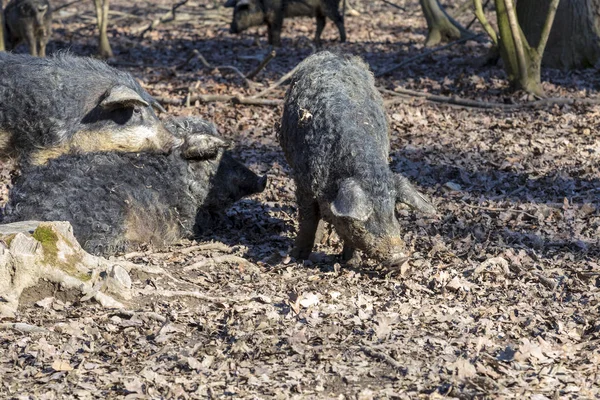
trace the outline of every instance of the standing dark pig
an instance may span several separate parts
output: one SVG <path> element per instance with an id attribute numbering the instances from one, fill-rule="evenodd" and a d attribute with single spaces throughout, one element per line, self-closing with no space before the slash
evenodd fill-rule
<path id="1" fill-rule="evenodd" d="M 344 24 L 344 11 L 340 12 L 339 7 L 340 0 L 227 0 L 224 6 L 234 8 L 233 18 L 230 29 L 230 33 L 239 33 L 251 27 L 266 24 L 268 28 L 268 43 L 277 46 L 281 46 L 281 31 L 284 18 L 304 16 L 316 17 L 317 25 L 315 43 L 320 46 L 320 38 L 326 23 L 326 17 L 330 18 L 336 25 L 340 34 L 340 42 L 346 42 L 346 35 Z"/>
<path id="2" fill-rule="evenodd" d="M 168 123 L 169 128 L 177 131 L 177 135 L 184 138 L 184 144 L 169 155 L 142 153 L 137 154 L 109 152 L 64 155 L 43 165 L 26 167 L 10 192 L 4 223 L 28 220 L 66 220 L 72 224 L 75 236 L 86 251 L 98 255 L 108 255 L 129 250 L 144 242 L 161 247 L 192 235 L 196 214 L 203 209 L 222 210 L 241 198 L 264 190 L 267 176 L 260 178 L 226 152 L 227 142 L 215 135 L 214 125 L 198 119 L 176 119 Z"/>
<path id="3" fill-rule="evenodd" d="M 311 252 L 321 218 L 332 224 L 344 242 L 344 259 L 353 258 L 355 249 L 363 250 L 368 256 L 387 263 L 394 263 L 405 257 L 399 224 L 395 216 L 395 204 L 398 200 L 425 212 L 435 212 L 433 206 L 403 177 L 391 171 L 388 164 L 389 149 L 388 126 L 382 99 L 374 85 L 374 79 L 366 64 L 359 57 L 341 56 L 322 51 L 304 60 L 293 77 L 286 96 L 279 139 L 288 162 L 292 168 L 297 188 L 296 192 L 299 211 L 299 231 L 292 254 L 294 258 L 306 259 Z"/>
<path id="4" fill-rule="evenodd" d="M 41 58 L 0 52 L 0 154 L 4 156 L 17 157 L 26 163 L 42 164 L 48 160 L 73 151 L 81 152 L 104 151 L 169 151 L 178 142 L 159 120 L 153 108 L 162 109 L 155 99 L 150 96 L 129 73 L 117 70 L 98 60 L 66 54 L 60 54 L 47 58 Z"/>
<path id="5" fill-rule="evenodd" d="M 7 42 L 12 49 L 23 41 L 27 42 L 31 55 L 36 56 L 45 57 L 46 53 L 46 46 L 51 33 L 52 11 L 48 0 L 11 0 L 7 5 L 5 11 L 5 17 L 7 32 Z"/>

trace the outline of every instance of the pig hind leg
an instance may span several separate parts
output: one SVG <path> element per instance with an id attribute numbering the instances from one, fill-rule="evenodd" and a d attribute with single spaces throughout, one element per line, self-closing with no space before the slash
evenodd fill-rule
<path id="1" fill-rule="evenodd" d="M 321 44 L 321 36 L 326 24 L 326 19 L 325 15 L 319 14 L 317 14 L 316 19 L 317 26 L 316 27 L 315 44 L 318 46 L 322 45 Z"/>
<path id="2" fill-rule="evenodd" d="M 47 38 L 43 36 L 42 36 L 38 38 L 39 57 L 46 57 L 46 50 Z"/>
<path id="3" fill-rule="evenodd" d="M 307 259 L 312 251 L 319 226 L 320 214 L 318 203 L 314 200 L 312 196 L 297 189 L 297 200 L 299 212 L 299 231 L 295 241 L 294 248 L 291 253 L 291 256 L 297 259 Z"/>
<path id="4" fill-rule="evenodd" d="M 270 45 L 277 47 L 281 47 L 281 32 L 283 24 L 283 12 L 280 13 L 280 15 L 274 17 L 271 21 L 267 21 L 268 31 L 268 41 Z"/>
<path id="5" fill-rule="evenodd" d="M 341 43 L 346 41 L 346 34 L 344 24 L 344 15 L 340 11 L 338 5 L 333 5 L 329 2 L 327 2 L 325 11 L 328 17 L 334 22 L 337 27 L 339 31 Z"/>

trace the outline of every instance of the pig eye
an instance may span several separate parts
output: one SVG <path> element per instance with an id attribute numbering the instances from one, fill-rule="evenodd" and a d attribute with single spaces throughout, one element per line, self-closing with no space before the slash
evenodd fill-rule
<path id="1" fill-rule="evenodd" d="M 134 110 L 134 113 L 138 115 L 141 114 L 141 108 L 137 107 L 134 107 L 133 112 Z"/>

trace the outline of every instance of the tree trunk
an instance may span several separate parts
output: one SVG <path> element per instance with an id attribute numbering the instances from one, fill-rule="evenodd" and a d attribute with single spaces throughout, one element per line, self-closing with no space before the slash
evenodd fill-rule
<path id="1" fill-rule="evenodd" d="M 541 84 L 541 61 L 556 12 L 559 0 L 551 0 L 548 8 L 544 14 L 544 21 L 538 42 L 534 48 L 525 36 L 519 24 L 512 0 L 495 0 L 499 33 L 498 42 L 500 51 L 511 86 L 515 89 L 520 89 L 540 97 L 546 97 Z"/>
<path id="2" fill-rule="evenodd" d="M 426 19 L 428 28 L 428 35 L 426 41 L 425 46 L 434 46 L 442 42 L 447 42 L 459 39 L 469 32 L 460 25 L 460 24 L 447 14 L 443 7 L 440 5 L 439 0 L 420 0 L 420 4 Z"/>
<path id="3" fill-rule="evenodd" d="M 4 51 L 6 50 L 5 43 L 5 37 L 6 37 L 4 29 L 5 29 L 4 16 L 3 0 L 0 0 L 0 51 Z"/>
<path id="4" fill-rule="evenodd" d="M 107 32 L 108 18 L 109 4 L 109 0 L 94 0 L 96 11 L 97 19 L 97 23 L 99 31 L 99 55 L 104 58 L 108 58 L 113 57 L 113 53 L 108 39 Z"/>
<path id="5" fill-rule="evenodd" d="M 560 0 L 557 14 L 548 39 L 548 44 L 542 60 L 543 65 L 551 68 L 570 69 L 592 67 L 597 63 L 600 57 L 600 0 Z M 518 18 L 524 34 L 529 43 L 533 46 L 538 43 L 549 4 L 548 0 L 519 0 L 516 7 Z"/>

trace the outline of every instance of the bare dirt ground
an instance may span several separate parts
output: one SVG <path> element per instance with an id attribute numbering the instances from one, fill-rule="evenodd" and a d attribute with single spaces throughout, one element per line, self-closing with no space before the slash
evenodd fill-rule
<path id="1" fill-rule="evenodd" d="M 510 398 L 551 399 L 600 397 L 600 106 L 571 105 L 503 110 L 457 107 L 406 97 L 388 107 L 392 130 L 392 167 L 414 181 L 436 204 L 439 215 L 432 217 L 399 209 L 399 218 L 413 258 L 396 271 L 385 271 L 372 264 L 353 270 L 339 264 L 340 243 L 333 234 L 303 265 L 286 257 L 296 232 L 294 186 L 275 136 L 281 107 L 205 103 L 166 107 L 172 115 L 199 115 L 216 122 L 222 135 L 236 142 L 235 154 L 254 170 L 271 176 L 266 192 L 238 203 L 200 239 L 200 245 L 190 241 L 161 252 L 143 250 L 126 256 L 131 261 L 159 266 L 166 274 L 135 274 L 133 283 L 138 295 L 128 304 L 133 313 L 105 309 L 50 287 L 29 294 L 16 320 L 45 329 L 39 332 L 0 330 L 0 398 L 62 399 L 67 398 L 396 398 Z M 227 33 L 229 10 L 213 8 L 222 2 L 192 2 L 180 8 L 180 21 L 160 25 L 141 39 L 135 30 L 166 12 L 172 3 L 162 0 L 139 2 L 113 0 L 110 31 L 117 66 L 135 74 L 152 95 L 183 100 L 187 94 L 255 94 L 277 80 L 312 52 L 313 19 L 286 20 L 283 45 L 272 62 L 254 79 L 257 87 L 249 87 L 234 72 L 205 67 L 197 58 L 174 70 L 196 48 L 212 66 L 232 65 L 244 72 L 252 71 L 268 52 L 265 27 L 237 37 Z M 425 57 L 377 81 L 381 87 L 392 90 L 397 87 L 448 96 L 520 105 L 529 99 L 509 92 L 502 66 L 480 66 L 490 44 L 471 41 Z M 337 31 L 329 21 L 323 47 L 362 55 L 376 72 L 422 52 L 426 25 L 415 2 L 406 2 L 406 13 L 379 2 L 354 1 L 362 15 L 346 17 L 349 43 L 339 44 Z M 94 53 L 96 43 L 91 0 L 62 9 L 56 16 L 50 52 L 65 48 L 84 56 Z M 597 69 L 578 72 L 543 71 L 544 88 L 552 97 L 597 98 L 600 79 Z M 285 85 L 266 97 L 283 99 Z M 459 19 L 466 24 L 472 17 L 467 14 Z"/>

